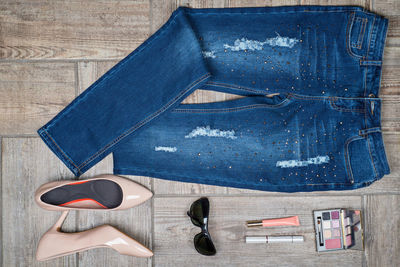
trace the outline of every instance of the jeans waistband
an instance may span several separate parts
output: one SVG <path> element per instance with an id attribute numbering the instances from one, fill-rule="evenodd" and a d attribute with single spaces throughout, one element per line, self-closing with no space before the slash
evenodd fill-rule
<path id="1" fill-rule="evenodd" d="M 388 19 L 387 19 L 376 14 L 365 11 L 356 11 L 351 13 L 347 29 L 348 49 L 350 54 L 359 59 L 360 67 L 365 69 L 364 88 L 364 97 L 373 97 L 378 96 L 379 92 L 381 76 L 383 56 L 388 27 Z"/>

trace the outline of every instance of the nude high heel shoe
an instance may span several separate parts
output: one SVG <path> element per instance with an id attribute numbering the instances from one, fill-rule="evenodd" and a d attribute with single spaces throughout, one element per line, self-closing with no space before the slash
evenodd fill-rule
<path id="1" fill-rule="evenodd" d="M 117 210 L 127 209 L 142 203 L 152 197 L 152 192 L 146 188 L 128 179 L 114 175 L 100 175 L 89 179 L 77 181 L 75 180 L 67 180 L 51 182 L 43 185 L 36 191 L 35 200 L 40 207 L 44 209 L 56 211 L 62 211 L 74 209 L 77 210 L 100 209 Z"/>
<path id="2" fill-rule="evenodd" d="M 67 233 L 61 232 L 61 227 L 69 211 L 64 211 L 54 226 L 49 229 L 42 237 L 39 242 L 36 253 L 37 260 L 42 261 L 51 259 L 87 250 L 92 248 L 107 247 L 114 249 L 121 254 L 139 257 L 149 257 L 153 256 L 152 251 L 130 237 L 109 225 L 102 225 L 89 230 L 75 233 Z"/>

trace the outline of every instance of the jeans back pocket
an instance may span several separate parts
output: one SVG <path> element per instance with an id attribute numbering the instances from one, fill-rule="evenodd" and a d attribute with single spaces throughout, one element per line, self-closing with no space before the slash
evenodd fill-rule
<path id="1" fill-rule="evenodd" d="M 368 36 L 367 31 L 368 33 L 368 23 L 370 19 L 365 13 L 359 12 L 350 12 L 347 28 L 346 38 L 347 44 L 347 48 L 350 54 L 355 57 L 360 58 L 366 55 L 368 46 L 367 42 Z"/>
<path id="2" fill-rule="evenodd" d="M 358 183 L 369 182 L 376 178 L 376 172 L 374 169 L 374 167 L 368 141 L 366 137 L 360 136 L 353 136 L 346 141 L 345 146 L 345 156 L 346 170 L 351 184 Z"/>

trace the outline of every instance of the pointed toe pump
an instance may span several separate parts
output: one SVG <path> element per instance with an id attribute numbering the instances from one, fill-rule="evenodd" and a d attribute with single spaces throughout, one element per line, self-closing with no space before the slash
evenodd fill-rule
<path id="1" fill-rule="evenodd" d="M 36 259 L 42 261 L 51 259 L 83 251 L 94 248 L 103 247 L 108 247 L 115 250 L 121 254 L 138 257 L 149 257 L 153 256 L 153 252 L 138 242 L 110 225 L 102 225 L 86 231 L 74 233 L 65 233 L 61 231 L 61 227 L 69 211 L 64 211 L 63 213 L 54 226 L 49 229 L 42 237 L 39 242 L 36 253 Z"/>
<path id="2" fill-rule="evenodd" d="M 72 180 L 51 182 L 43 185 L 36 191 L 35 200 L 39 206 L 47 210 L 62 211 L 74 209 L 77 210 L 100 209 L 116 210 L 127 209 L 142 203 L 152 197 L 152 192 L 140 185 L 128 179 L 113 175 L 101 175 L 85 180 L 77 181 Z"/>

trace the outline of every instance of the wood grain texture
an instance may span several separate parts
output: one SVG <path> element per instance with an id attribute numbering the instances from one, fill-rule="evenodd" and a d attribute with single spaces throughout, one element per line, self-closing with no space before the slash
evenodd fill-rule
<path id="1" fill-rule="evenodd" d="M 93 58 L 100 59 L 121 58 L 129 53 L 148 37 L 150 24 L 149 19 L 149 0 L 127 1 L 104 1 L 88 0 L 83 2 L 78 0 L 70 1 L 55 0 L 51 1 L 42 0 L 38 1 L 22 1 L 6 0 L 1 2 L 0 17 L 1 30 L 0 35 L 0 58 L 15 59 L 83 59 Z"/>
<path id="2" fill-rule="evenodd" d="M 34 200 L 34 194 L 36 189 L 43 184 L 52 181 L 62 179 L 71 178 L 70 172 L 61 162 L 45 145 L 39 138 L 3 138 L 2 146 L 2 236 L 3 266 L 76 266 L 76 257 L 72 255 L 56 259 L 43 262 L 38 262 L 35 258 L 36 248 L 41 236 L 53 225 L 61 214 L 60 212 L 53 212 L 44 210 L 38 207 Z M 69 213 L 69 215 L 62 229 L 71 231 L 75 230 L 75 212 Z"/>
<path id="3" fill-rule="evenodd" d="M 367 7 L 369 6 L 369 1 L 367 0 L 300 0 L 300 4 L 303 5 L 351 5 Z"/>
<path id="4" fill-rule="evenodd" d="M 217 266 L 320 266 L 322 261 L 326 266 L 400 266 L 399 240 L 400 218 L 400 109 L 400 2 L 396 0 L 229 0 L 136 0 L 107 1 L 99 0 L 47 1 L 5 0 L 0 3 L 0 61 L 0 112 L 0 186 L 2 209 L 0 262 L 5 266 Z M 39 138 L 24 138 L 20 135 L 34 135 L 37 129 L 54 116 L 78 94 L 82 92 L 159 28 L 179 5 L 197 8 L 296 5 L 356 5 L 365 7 L 389 18 L 389 31 L 385 49 L 380 95 L 383 99 L 382 124 L 385 145 L 391 173 L 370 186 L 358 190 L 299 193 L 290 194 L 250 190 L 177 182 L 139 176 L 125 176 L 152 190 L 156 194 L 152 199 L 135 208 L 117 212 L 70 212 L 64 227 L 66 231 L 85 230 L 101 224 L 111 224 L 154 250 L 155 256 L 151 259 L 140 259 L 121 255 L 110 249 L 100 248 L 44 262 L 37 262 L 34 257 L 39 238 L 59 217 L 60 213 L 41 210 L 33 201 L 34 191 L 43 183 L 60 179 L 74 179 L 73 175 Z M 311 210 L 335 207 L 351 207 L 358 208 L 362 206 L 366 209 L 366 252 L 343 251 L 321 254 L 316 253 Z M 186 212 L 192 202 L 200 196 L 209 196 L 211 204 L 210 230 L 219 253 L 214 257 L 202 257 L 193 249 L 193 237 L 200 229 L 191 224 Z M 305 236 L 305 244 L 247 245 L 242 237 L 247 234 L 297 234 Z M 299 214 L 302 226 L 295 228 L 245 229 L 244 220 L 290 216 Z M 187 103 L 203 103 L 233 99 L 239 96 L 210 91 L 197 90 L 182 102 Z M 108 156 L 83 175 L 81 179 L 104 173 L 112 173 L 112 154 Z"/>
<path id="5" fill-rule="evenodd" d="M 198 199 L 193 197 L 161 198 L 156 198 L 154 204 L 155 211 L 154 216 L 154 262 L 156 266 L 318 266 L 321 261 L 325 262 L 324 266 L 338 266 L 342 265 L 361 266 L 362 253 L 349 251 L 337 253 L 317 253 L 315 246 L 315 237 L 312 215 L 313 210 L 330 207 L 346 207 L 361 208 L 361 197 L 293 197 L 209 197 L 210 205 L 209 230 L 217 250 L 216 256 L 210 257 L 203 257 L 194 250 L 193 237 L 201 230 L 192 224 L 186 213 L 192 202 Z M 244 221 L 266 218 L 273 218 L 284 217 L 298 215 L 302 226 L 296 227 L 280 227 L 265 229 L 247 229 Z M 263 235 L 304 235 L 305 242 L 298 244 L 245 244 L 244 235 Z M 334 262 L 334 258 L 339 262 Z"/>
<path id="6" fill-rule="evenodd" d="M 173 11 L 180 6 L 195 8 L 213 8 L 236 7 L 246 7 L 267 6 L 290 5 L 298 5 L 300 0 L 214 0 L 204 0 L 200 1 L 192 0 L 178 0 L 174 1 L 170 0 L 162 0 L 158 1 L 151 1 L 151 33 L 153 33 L 163 25 L 168 19 Z"/>
<path id="7" fill-rule="evenodd" d="M 388 37 L 400 37 L 400 12 L 399 14 L 400 6 L 400 1 L 396 0 L 387 0 L 383 1 L 375 0 L 376 1 L 372 1 L 372 11 L 374 11 L 381 15 L 383 15 L 389 19 L 389 24 Z"/>
<path id="8" fill-rule="evenodd" d="M 271 6 L 298 5 L 300 0 L 229 0 L 228 4 L 227 2 L 227 7 L 243 7 L 262 6 Z"/>
<path id="9" fill-rule="evenodd" d="M 400 195 L 379 195 L 373 196 L 369 195 L 365 196 L 364 205 L 366 209 L 365 216 L 365 230 L 367 233 L 365 241 L 366 247 L 366 266 L 380 266 L 395 267 L 400 266 L 400 259 L 399 255 L 400 247 L 400 204 Z"/>
<path id="10" fill-rule="evenodd" d="M 400 42 L 398 47 L 386 46 L 384 50 L 384 57 L 382 71 L 381 87 L 380 91 L 380 95 L 389 96 L 400 96 L 400 75 L 398 75 L 400 71 Z M 386 44 L 390 43 L 391 38 L 388 38 Z"/>
<path id="11" fill-rule="evenodd" d="M 119 62 L 117 61 L 97 61 L 95 62 L 85 61 L 83 62 L 79 62 L 78 65 L 78 94 L 82 93 L 85 90 L 98 79 L 110 69 Z"/>
<path id="12" fill-rule="evenodd" d="M 0 134 L 6 135 L 19 134 L 35 134 L 37 129 L 46 123 L 65 107 L 65 106 L 75 98 L 75 87 L 74 64 L 70 63 L 9 63 L 1 62 L 0 67 Z"/>

